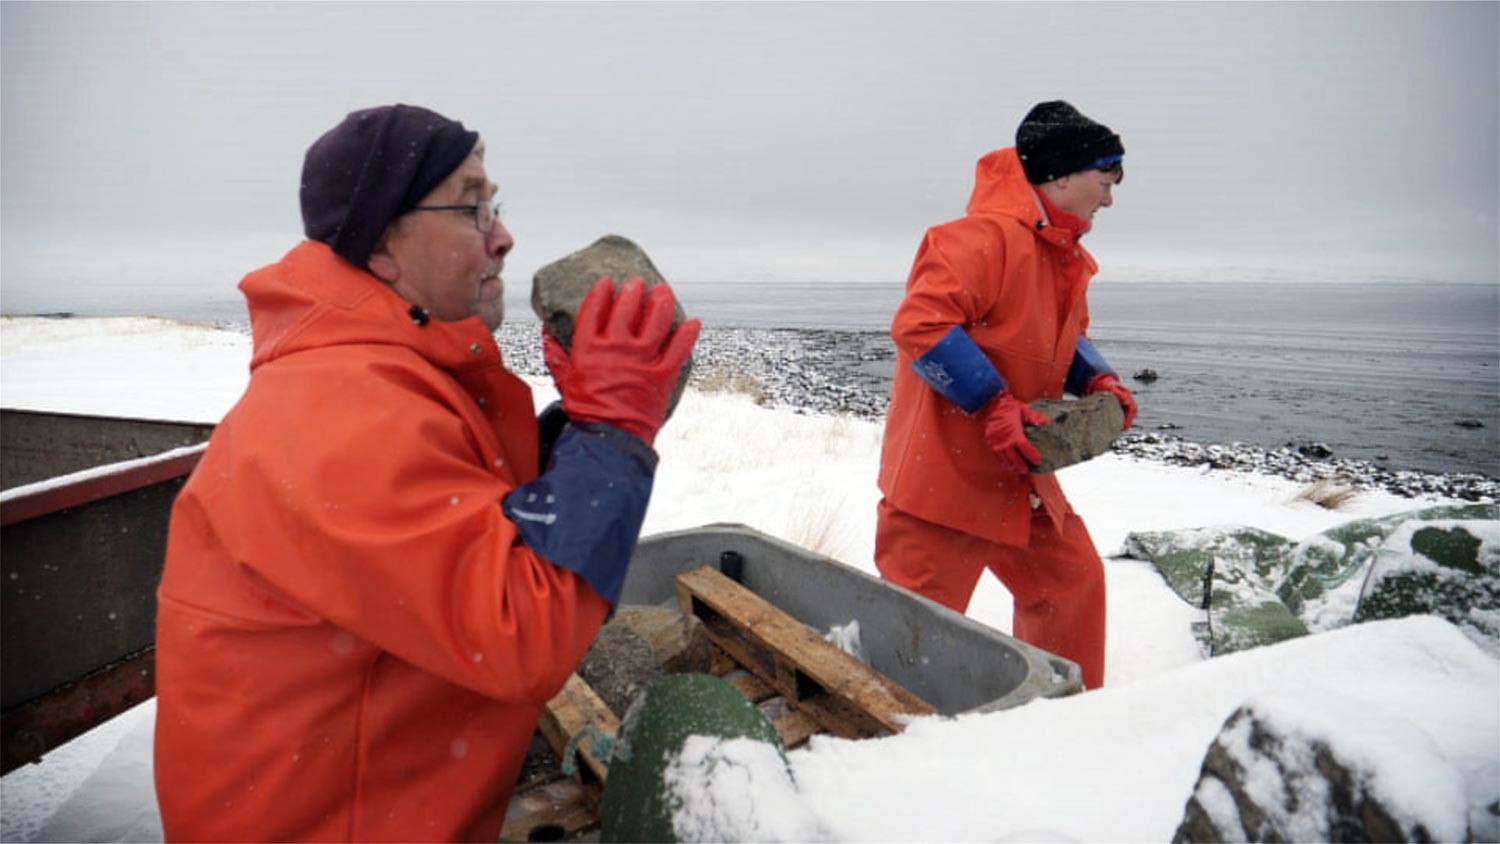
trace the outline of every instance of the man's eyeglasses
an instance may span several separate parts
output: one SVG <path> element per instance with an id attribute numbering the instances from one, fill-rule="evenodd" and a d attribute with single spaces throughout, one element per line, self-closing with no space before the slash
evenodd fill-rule
<path id="1" fill-rule="evenodd" d="M 492 202 L 462 205 L 416 206 L 409 211 L 435 211 L 444 210 L 465 212 L 473 217 L 475 227 L 481 234 L 488 234 L 492 229 L 495 221 L 500 217 L 503 204 L 497 200 Z"/>

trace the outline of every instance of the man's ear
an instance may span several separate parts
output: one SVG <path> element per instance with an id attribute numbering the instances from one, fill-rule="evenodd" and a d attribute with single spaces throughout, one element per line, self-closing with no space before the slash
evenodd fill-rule
<path id="1" fill-rule="evenodd" d="M 1068 193 L 1074 174 L 1068 174 L 1051 181 L 1043 186 L 1045 192 L 1049 199 L 1055 202 L 1061 197 Z"/>
<path id="2" fill-rule="evenodd" d="M 370 272 L 382 281 L 388 284 L 395 284 L 400 278 L 400 267 L 398 262 L 390 253 L 387 247 L 388 232 L 381 240 L 368 259 L 367 265 Z"/>

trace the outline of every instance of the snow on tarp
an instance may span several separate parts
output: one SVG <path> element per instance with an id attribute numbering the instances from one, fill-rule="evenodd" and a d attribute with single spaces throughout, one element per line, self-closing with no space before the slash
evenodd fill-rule
<path id="1" fill-rule="evenodd" d="M 782 756 L 775 745 L 743 737 L 729 738 L 695 735 L 686 740 L 680 752 L 669 761 L 665 775 L 667 803 L 673 810 L 672 825 L 679 841 L 706 841 L 807 842 L 831 840 L 811 808 L 798 793 Z"/>

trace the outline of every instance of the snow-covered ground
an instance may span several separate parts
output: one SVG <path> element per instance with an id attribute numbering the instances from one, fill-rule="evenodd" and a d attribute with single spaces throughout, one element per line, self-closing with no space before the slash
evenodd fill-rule
<path id="1" fill-rule="evenodd" d="M 1127 532 L 1241 523 L 1299 539 L 1355 518 L 1390 514 L 1444 501 L 1366 492 L 1334 512 L 1297 498 L 1299 484 L 1283 479 L 1170 466 L 1112 454 L 1062 471 L 1062 482 L 1107 559 L 1109 601 L 1107 686 L 1097 691 L 993 714 L 919 721 L 899 737 L 858 742 L 820 739 L 789 755 L 803 814 L 782 813 L 804 825 L 785 829 L 759 827 L 759 837 L 822 837 L 846 841 L 1027 840 L 1135 841 L 1170 840 L 1193 788 L 1205 750 L 1231 712 L 1247 702 L 1330 741 L 1373 769 L 1378 790 L 1443 832 L 1466 828 L 1461 809 L 1500 800 L 1500 664 L 1447 622 L 1428 617 L 1365 624 L 1206 661 L 1189 629 L 1203 614 L 1177 597 L 1149 564 L 1118 557 Z M 879 422 L 762 408 L 743 395 L 689 392 L 657 442 L 662 462 L 644 532 L 649 533 L 737 521 L 872 572 Z M 0 318 L 0 406 L 213 422 L 233 404 L 248 377 L 249 338 L 236 333 L 146 318 L 57 320 Z M 0 782 L 0 839 L 7 841 L 161 840 L 150 784 L 151 704 L 143 705 Z M 1012 609 L 1005 589 L 987 576 L 974 597 L 969 616 L 1008 631 Z M 538 406 L 556 397 L 550 383 L 533 380 Z M 781 789 L 763 798 L 785 801 Z"/>

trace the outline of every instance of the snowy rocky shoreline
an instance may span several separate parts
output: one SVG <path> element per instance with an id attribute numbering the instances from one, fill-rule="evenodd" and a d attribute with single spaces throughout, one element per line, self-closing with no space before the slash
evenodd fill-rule
<path id="1" fill-rule="evenodd" d="M 793 329 L 705 328 L 695 349 L 691 383 L 701 389 L 743 391 L 760 404 L 817 414 L 846 414 L 865 419 L 880 419 L 885 413 L 893 353 L 889 339 L 881 332 Z M 1381 489 L 1404 497 L 1439 496 L 1478 502 L 1500 501 L 1500 480 L 1476 473 L 1439 474 L 1391 469 L 1369 461 L 1311 455 L 1292 447 L 1270 448 L 1245 443 L 1199 444 L 1172 435 L 1135 429 L 1118 439 L 1113 451 L 1166 464 L 1200 467 L 1204 470 L 1269 474 L 1307 483 L 1325 481 L 1353 490 Z M 534 323 L 506 323 L 497 335 L 510 367 L 526 375 L 545 375 Z"/>

